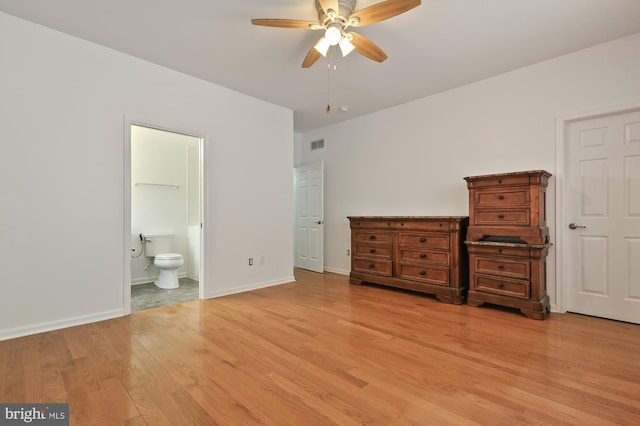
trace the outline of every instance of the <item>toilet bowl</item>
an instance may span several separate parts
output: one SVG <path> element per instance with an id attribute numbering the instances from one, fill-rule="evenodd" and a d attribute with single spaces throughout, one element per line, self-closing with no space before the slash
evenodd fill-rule
<path id="1" fill-rule="evenodd" d="M 144 243 L 144 253 L 149 259 L 153 259 L 153 263 L 159 270 L 159 274 L 158 279 L 154 282 L 157 287 L 164 289 L 175 289 L 179 287 L 177 269 L 181 267 L 184 263 L 183 255 L 176 253 L 175 242 L 175 235 L 168 233 L 166 234 L 142 234 L 141 238 Z"/>
<path id="2" fill-rule="evenodd" d="M 179 283 L 177 271 L 184 263 L 184 260 L 182 255 L 175 253 L 160 253 L 155 255 L 154 260 L 154 265 L 160 270 L 158 280 L 154 281 L 154 284 L 158 287 L 164 289 L 175 289 L 179 287 Z"/>

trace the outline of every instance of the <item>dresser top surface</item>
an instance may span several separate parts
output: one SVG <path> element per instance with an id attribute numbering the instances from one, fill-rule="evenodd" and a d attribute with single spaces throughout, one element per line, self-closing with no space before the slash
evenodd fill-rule
<path id="1" fill-rule="evenodd" d="M 548 177 L 552 176 L 552 174 L 544 170 L 532 170 L 528 171 L 511 172 L 495 174 L 472 176 L 464 177 L 464 181 L 492 178 L 497 177 L 510 177 L 515 176 L 536 175 L 540 175 Z"/>
<path id="2" fill-rule="evenodd" d="M 468 219 L 468 216 L 348 216 L 347 218 L 350 220 L 402 220 L 406 221 L 411 220 L 423 221 L 434 220 L 434 221 L 441 220 L 463 220 Z"/>

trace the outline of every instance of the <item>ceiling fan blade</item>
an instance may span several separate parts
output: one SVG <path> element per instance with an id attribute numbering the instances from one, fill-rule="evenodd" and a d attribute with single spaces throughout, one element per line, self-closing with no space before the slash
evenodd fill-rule
<path id="1" fill-rule="evenodd" d="M 308 68 L 312 66 L 322 55 L 314 48 L 316 47 L 312 47 L 306 56 L 302 64 L 302 68 Z"/>
<path id="2" fill-rule="evenodd" d="M 351 32 L 350 34 L 354 37 L 351 41 L 354 46 L 356 51 L 366 57 L 378 62 L 382 62 L 387 59 L 387 56 L 383 50 L 370 40 L 363 36 L 357 33 Z"/>
<path id="3" fill-rule="evenodd" d="M 319 23 L 312 21 L 308 21 L 288 19 L 268 19 L 252 19 L 251 22 L 253 25 L 273 27 L 283 28 L 306 29 L 311 29 L 311 25 L 316 25 Z"/>
<path id="4" fill-rule="evenodd" d="M 418 6 L 421 4 L 421 0 L 386 0 L 355 12 L 349 17 L 349 21 L 358 19 L 359 23 L 352 25 L 359 27 L 382 21 L 398 15 Z"/>
<path id="5" fill-rule="evenodd" d="M 328 10 L 333 10 L 337 15 L 339 11 L 339 4 L 338 0 L 318 0 L 318 2 L 322 8 L 324 12 L 328 15 Z"/>

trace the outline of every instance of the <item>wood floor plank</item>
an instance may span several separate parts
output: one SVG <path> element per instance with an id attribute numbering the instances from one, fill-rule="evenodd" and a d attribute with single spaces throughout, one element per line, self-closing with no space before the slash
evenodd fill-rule
<path id="1" fill-rule="evenodd" d="M 116 414 L 119 421 L 123 423 L 134 418 L 138 417 L 140 413 L 135 404 L 122 384 L 119 379 L 115 377 L 112 377 L 101 381 L 102 386 L 108 399 Z"/>
<path id="2" fill-rule="evenodd" d="M 0 342 L 0 402 L 70 402 L 71 424 L 174 425 L 274 425 L 514 425 L 640 425 L 640 326 L 571 314 L 552 314 L 544 321 L 534 321 L 509 308 L 444 304 L 433 297 L 371 285 L 349 285 L 347 276 L 295 270 L 296 282 L 229 296 L 137 312 L 126 317 Z"/>
<path id="3" fill-rule="evenodd" d="M 193 386 L 187 386 L 186 389 L 195 401 L 197 401 L 217 423 L 225 425 L 229 424 L 248 425 L 261 423 L 260 418 L 239 400 L 235 398 L 221 386 L 221 384 L 206 376 L 200 376 L 197 380 L 197 384 Z"/>
<path id="4" fill-rule="evenodd" d="M 175 425 L 164 414 L 157 404 L 153 397 L 149 395 L 141 384 L 137 383 L 128 383 L 125 387 L 127 393 L 135 405 L 136 409 L 140 412 L 140 417 L 131 419 L 126 423 L 138 423 L 142 422 L 143 424 L 163 426 L 168 425 Z"/>
<path id="5" fill-rule="evenodd" d="M 103 389 L 89 392 L 87 397 L 90 409 L 87 414 L 86 414 L 81 417 L 76 417 L 72 423 L 75 425 L 94 425 L 98 426 L 105 425 L 111 425 L 122 424 L 123 422 L 119 417 L 118 410 L 110 404 L 110 401 L 107 392 Z"/>

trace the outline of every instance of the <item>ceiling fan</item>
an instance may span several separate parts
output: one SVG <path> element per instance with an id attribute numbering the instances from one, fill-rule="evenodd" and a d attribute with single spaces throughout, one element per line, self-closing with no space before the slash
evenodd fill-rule
<path id="1" fill-rule="evenodd" d="M 421 4 L 421 0 L 387 0 L 354 12 L 356 0 L 314 0 L 318 14 L 318 22 L 289 19 L 251 19 L 253 25 L 284 28 L 324 30 L 324 34 L 309 51 L 302 64 L 303 68 L 311 67 L 321 56 L 325 56 L 331 46 L 339 46 L 344 57 L 354 50 L 366 57 L 378 62 L 382 62 L 388 58 L 385 52 L 373 42 L 365 37 L 347 29 L 360 27 L 385 20 L 405 12 Z"/>

